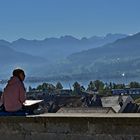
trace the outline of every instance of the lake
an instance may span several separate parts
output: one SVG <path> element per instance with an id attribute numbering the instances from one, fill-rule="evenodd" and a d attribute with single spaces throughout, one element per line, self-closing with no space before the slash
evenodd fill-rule
<path id="1" fill-rule="evenodd" d="M 66 81 L 60 81 L 63 86 L 63 88 L 68 89 L 73 88 L 73 83 L 76 81 L 80 83 L 80 85 L 83 85 L 86 89 L 88 85 L 91 80 L 72 80 L 68 81 L 68 80 Z M 140 79 L 138 78 L 132 78 L 124 79 L 126 78 L 119 79 L 120 78 L 116 79 L 100 79 L 101 81 L 109 83 L 110 82 L 119 83 L 123 83 L 127 84 L 131 82 L 131 81 L 135 81 L 140 82 Z M 32 88 L 35 88 L 39 85 L 43 83 L 44 83 L 44 81 L 40 82 L 30 82 L 26 81 L 24 82 L 25 86 L 25 87 L 27 90 L 28 91 L 30 85 Z M 6 85 L 6 83 L 2 83 L 4 84 L 0 84 L 0 90 L 3 90 Z M 45 81 L 48 83 L 52 83 L 50 84 L 57 85 L 55 84 L 59 81 L 53 81 L 49 82 Z"/>
<path id="2" fill-rule="evenodd" d="M 30 85 L 32 88 L 35 88 L 39 85 L 45 83 L 43 82 L 24 82 L 25 87 L 27 90 L 28 91 Z M 76 81 L 60 81 L 63 86 L 63 88 L 68 89 L 72 88 L 73 87 L 73 83 Z M 80 84 L 85 86 L 86 88 L 87 86 L 89 82 L 90 81 L 78 81 Z M 4 84 L 0 84 L 0 90 L 2 90 L 2 92 L 7 83 L 2 83 Z M 46 82 L 48 83 L 52 83 L 50 84 L 56 85 L 57 83 L 57 81 L 53 81 L 51 82 Z"/>

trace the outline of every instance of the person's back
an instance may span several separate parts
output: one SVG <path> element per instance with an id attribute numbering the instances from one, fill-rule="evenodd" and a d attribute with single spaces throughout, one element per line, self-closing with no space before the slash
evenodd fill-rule
<path id="1" fill-rule="evenodd" d="M 13 78 L 12 76 L 10 80 L 9 80 L 7 85 L 5 89 L 4 88 L 4 93 L 2 94 L 1 101 L 2 102 L 4 106 L 6 111 L 11 112 L 19 111 L 21 108 L 22 110 L 23 102 L 25 102 L 26 98 L 26 93 L 23 82 L 22 82 L 24 79 L 25 78 L 21 79 L 23 78 L 20 79 L 17 75 L 16 77 L 13 73 Z"/>

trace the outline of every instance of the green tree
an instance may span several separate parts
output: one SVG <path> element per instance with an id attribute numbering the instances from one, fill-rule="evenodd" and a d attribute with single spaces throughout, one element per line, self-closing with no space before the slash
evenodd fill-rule
<path id="1" fill-rule="evenodd" d="M 36 89 L 42 91 L 42 85 L 38 85 Z"/>
<path id="2" fill-rule="evenodd" d="M 140 88 L 140 83 L 138 82 L 130 82 L 129 87 L 132 88 Z"/>
<path id="3" fill-rule="evenodd" d="M 73 85 L 73 94 L 77 95 L 81 94 L 82 90 L 81 92 L 81 87 L 79 83 L 77 82 L 76 81 Z"/>
<path id="4" fill-rule="evenodd" d="M 48 84 L 47 83 L 43 83 L 42 85 L 42 89 L 43 91 L 47 90 Z"/>
<path id="5" fill-rule="evenodd" d="M 48 84 L 47 87 L 48 92 L 54 92 L 56 88 L 55 87 L 53 84 Z"/>
<path id="6" fill-rule="evenodd" d="M 87 89 L 88 91 L 92 91 L 95 90 L 95 85 L 93 81 L 89 81 L 91 82 L 89 83 Z"/>
<path id="7" fill-rule="evenodd" d="M 81 86 L 81 91 L 85 91 L 86 90 L 84 86 Z"/>
<path id="8" fill-rule="evenodd" d="M 112 89 L 124 89 L 125 88 L 125 84 L 117 84 L 113 83 L 113 85 Z"/>
<path id="9" fill-rule="evenodd" d="M 32 87 L 30 85 L 29 88 L 29 92 L 32 91 Z"/>
<path id="10" fill-rule="evenodd" d="M 104 83 L 102 81 L 98 80 L 96 80 L 95 82 L 94 80 L 95 87 L 97 90 L 102 89 L 104 89 Z"/>
<path id="11" fill-rule="evenodd" d="M 113 87 L 114 82 L 113 85 L 111 81 L 109 84 L 109 88 L 112 89 Z"/>
<path id="12" fill-rule="evenodd" d="M 51 92 L 55 90 L 55 86 L 52 84 L 47 83 L 43 83 L 42 85 L 37 86 L 37 90 L 45 91 L 46 90 L 49 92 Z"/>
<path id="13" fill-rule="evenodd" d="M 56 87 L 56 89 L 63 89 L 63 87 L 61 83 L 59 82 L 57 82 Z"/>

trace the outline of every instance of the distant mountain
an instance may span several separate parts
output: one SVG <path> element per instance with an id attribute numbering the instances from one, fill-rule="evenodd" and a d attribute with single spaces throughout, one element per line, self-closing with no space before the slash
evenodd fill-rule
<path id="1" fill-rule="evenodd" d="M 138 33 L 132 36 L 129 36 L 125 38 L 121 39 L 119 39 L 116 41 L 112 43 L 110 43 L 98 48 L 95 48 L 84 51 L 77 53 L 74 54 L 69 56 L 68 58 L 71 62 L 72 61 L 74 60 L 75 63 L 79 63 L 81 60 L 82 64 L 84 61 L 88 62 L 95 61 L 97 59 L 104 58 L 109 58 L 116 59 L 116 58 L 137 57 L 135 56 L 139 57 L 140 49 L 140 33 Z"/>
<path id="2" fill-rule="evenodd" d="M 21 67 L 29 69 L 35 68 L 41 65 L 42 64 L 43 66 L 44 61 L 46 61 L 45 59 L 40 57 L 34 56 L 20 52 L 18 52 L 7 46 L 1 45 L 0 46 L 0 63 L 1 67 L 0 78 L 2 75 L 6 75 L 9 71 L 10 70 L 17 67 Z M 0 44 L 6 44 L 4 43 L 0 41 Z"/>
<path id="3" fill-rule="evenodd" d="M 73 53 L 75 53 L 80 51 L 85 50 L 92 48 L 98 47 L 103 45 L 109 43 L 116 41 L 118 39 L 126 37 L 128 35 L 122 34 L 108 34 L 104 37 L 99 37 L 95 36 L 90 38 L 86 38 L 78 39 L 72 36 L 68 36 L 68 35 L 60 37 L 61 38 L 47 38 L 43 40 L 27 40 L 22 38 L 12 42 L 10 45 L 11 47 L 17 51 L 18 51 L 26 53 L 33 55 L 44 57 L 51 61 L 51 60 L 56 61 L 60 60 L 64 58 Z"/>
<path id="4" fill-rule="evenodd" d="M 59 70 L 60 70 L 58 73 L 66 74 L 71 75 L 79 75 L 79 77 L 115 77 L 119 77 L 123 76 L 120 74 L 125 73 L 128 77 L 135 76 L 140 76 L 140 33 L 137 33 L 137 34 L 121 39 L 116 40 L 115 42 L 104 45 L 101 47 L 91 49 L 77 53 L 73 54 L 68 57 L 66 62 L 60 66 Z"/>
<path id="5" fill-rule="evenodd" d="M 73 72 L 72 68 L 76 68 L 75 65 L 78 60 L 78 58 L 73 65 L 72 58 L 73 56 L 75 60 L 75 56 L 71 55 L 71 54 L 93 48 L 97 48 L 105 44 L 113 42 L 120 38 L 124 38 L 128 35 L 120 34 L 107 34 L 106 36 L 102 37 L 94 36 L 90 38 L 86 38 L 78 39 L 72 36 L 63 36 L 59 38 L 47 38 L 43 40 L 29 40 L 21 38 L 17 40 L 10 43 L 10 42 L 4 40 L 0 40 L 0 63 L 2 66 L 0 76 L 3 74 L 7 73 L 7 70 L 17 67 L 17 66 L 25 68 L 31 76 L 35 75 L 40 76 L 51 76 L 63 74 L 67 73 L 71 74 L 72 73 L 77 74 L 77 69 L 73 70 L 76 72 Z M 69 59 L 64 59 L 68 57 L 70 55 Z M 83 63 L 84 65 L 84 60 Z"/>
<path id="6" fill-rule="evenodd" d="M 7 41 L 3 40 L 0 40 L 0 46 L 10 46 L 11 43 Z"/>

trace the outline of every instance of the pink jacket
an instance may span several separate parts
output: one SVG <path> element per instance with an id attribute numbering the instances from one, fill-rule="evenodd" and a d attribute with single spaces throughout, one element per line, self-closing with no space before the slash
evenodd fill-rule
<path id="1" fill-rule="evenodd" d="M 3 103 L 5 107 L 5 110 L 11 112 L 17 111 L 21 109 L 23 104 L 24 101 L 25 103 L 26 96 L 26 92 L 24 86 L 24 85 L 17 77 L 13 76 L 8 82 L 8 83 L 1 97 L 1 103 Z"/>

